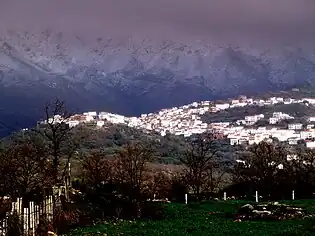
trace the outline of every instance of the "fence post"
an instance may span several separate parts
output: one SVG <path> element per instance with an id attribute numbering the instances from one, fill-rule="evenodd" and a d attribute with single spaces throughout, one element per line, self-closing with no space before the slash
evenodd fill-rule
<path id="1" fill-rule="evenodd" d="M 47 213 L 49 221 L 53 220 L 53 201 L 52 196 L 48 196 L 47 200 L 48 200 L 47 209 L 48 215 Z"/>
<path id="2" fill-rule="evenodd" d="M 258 202 L 258 191 L 256 191 L 256 202 Z"/>
<path id="3" fill-rule="evenodd" d="M 68 181 L 68 187 L 71 188 L 71 164 L 69 161 L 68 168 L 68 179 L 69 183 Z"/>
<path id="4" fill-rule="evenodd" d="M 23 213 L 24 213 L 23 216 L 23 226 L 24 232 L 27 236 L 28 233 L 29 225 L 28 208 L 24 208 Z"/>
<path id="5" fill-rule="evenodd" d="M 22 203 L 22 201 L 23 203 L 22 198 L 17 198 L 17 212 L 19 216 L 20 214 L 20 217 L 23 213 L 22 209 L 23 209 Z"/>
<path id="6" fill-rule="evenodd" d="M 226 201 L 226 192 L 224 192 L 224 201 Z"/>
<path id="7" fill-rule="evenodd" d="M 5 233 L 4 229 L 0 227 L 0 231 L 1 235 L 5 235 Z M 0 223 L 3 223 L 1 221 L 0 219 Z"/>
<path id="8" fill-rule="evenodd" d="M 2 222 L 3 232 L 4 234 L 2 235 L 6 235 L 7 234 L 8 226 L 8 219 L 9 215 L 7 211 L 5 214 L 5 216 Z"/>
<path id="9" fill-rule="evenodd" d="M 45 204 L 44 208 L 46 216 L 48 221 L 50 220 L 50 216 L 49 205 L 49 196 L 46 196 L 45 199 Z"/>
<path id="10" fill-rule="evenodd" d="M 30 227 L 31 235 L 34 236 L 35 234 L 35 221 L 34 217 L 35 219 L 34 203 L 35 202 L 29 202 L 29 207 L 30 223 Z"/>
<path id="11" fill-rule="evenodd" d="M 188 196 L 186 192 L 185 197 L 185 204 L 189 203 L 188 202 Z"/>
<path id="12" fill-rule="evenodd" d="M 292 190 L 292 200 L 295 200 L 295 192 L 296 191 Z"/>
<path id="13" fill-rule="evenodd" d="M 40 215 L 39 209 L 40 211 L 40 209 L 38 205 L 35 206 L 36 221 L 35 223 L 36 227 L 39 225 Z"/>
<path id="14" fill-rule="evenodd" d="M 18 202 L 12 202 L 11 207 L 12 205 L 11 210 L 11 214 L 14 214 L 14 212 L 17 212 L 18 206 Z"/>

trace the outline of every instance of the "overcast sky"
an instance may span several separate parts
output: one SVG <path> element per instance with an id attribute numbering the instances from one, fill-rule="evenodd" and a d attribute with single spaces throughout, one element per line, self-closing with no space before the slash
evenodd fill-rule
<path id="1" fill-rule="evenodd" d="M 175 35 L 183 37 L 187 36 L 205 37 L 223 32 L 243 34 L 248 35 L 252 34 L 267 35 L 284 35 L 288 37 L 315 38 L 315 0 L 0 0 L 0 29 L 23 28 L 31 30 L 38 27 L 43 28 L 52 27 L 58 30 L 88 32 L 98 34 L 115 35 L 123 32 L 137 34 L 141 37 L 152 33 L 156 35 L 169 36 Z"/>

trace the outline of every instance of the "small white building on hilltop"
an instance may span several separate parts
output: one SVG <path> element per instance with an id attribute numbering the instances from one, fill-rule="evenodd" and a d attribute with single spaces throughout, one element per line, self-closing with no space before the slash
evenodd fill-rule
<path id="1" fill-rule="evenodd" d="M 83 113 L 83 115 L 90 116 L 95 117 L 93 118 L 97 117 L 97 112 L 93 111 L 94 112 L 87 112 Z"/>
<path id="2" fill-rule="evenodd" d="M 230 106 L 230 104 L 228 103 L 224 103 L 222 104 L 216 104 L 215 107 L 219 110 L 224 110 L 229 108 Z"/>
<path id="3" fill-rule="evenodd" d="M 72 128 L 80 124 L 80 121 L 78 120 L 70 120 L 66 122 L 69 126 L 71 128 Z"/>

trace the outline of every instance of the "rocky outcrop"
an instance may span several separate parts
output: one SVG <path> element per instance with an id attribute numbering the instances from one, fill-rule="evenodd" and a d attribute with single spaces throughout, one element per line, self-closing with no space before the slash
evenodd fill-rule
<path id="1" fill-rule="evenodd" d="M 307 216 L 306 212 L 303 208 L 297 207 L 290 205 L 276 203 L 256 204 L 247 204 L 243 206 L 240 208 L 235 216 L 235 220 L 237 221 L 244 220 L 278 220 L 297 219 L 301 219 Z"/>

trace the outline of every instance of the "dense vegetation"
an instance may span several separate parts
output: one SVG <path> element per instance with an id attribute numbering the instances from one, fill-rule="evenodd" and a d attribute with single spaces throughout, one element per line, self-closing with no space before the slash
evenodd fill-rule
<path id="1" fill-rule="evenodd" d="M 105 153 L 109 154 L 113 154 L 123 146 L 131 142 L 140 142 L 145 144 L 149 146 L 156 151 L 159 155 L 155 161 L 163 163 L 179 163 L 177 157 L 184 151 L 187 140 L 183 136 L 167 135 L 163 137 L 157 133 L 153 132 L 148 132 L 123 125 L 118 125 L 108 124 L 103 128 L 99 129 L 99 128 L 84 125 L 74 129 L 72 134 L 76 137 L 85 136 L 81 143 L 82 151 L 87 152 L 102 149 Z"/>

